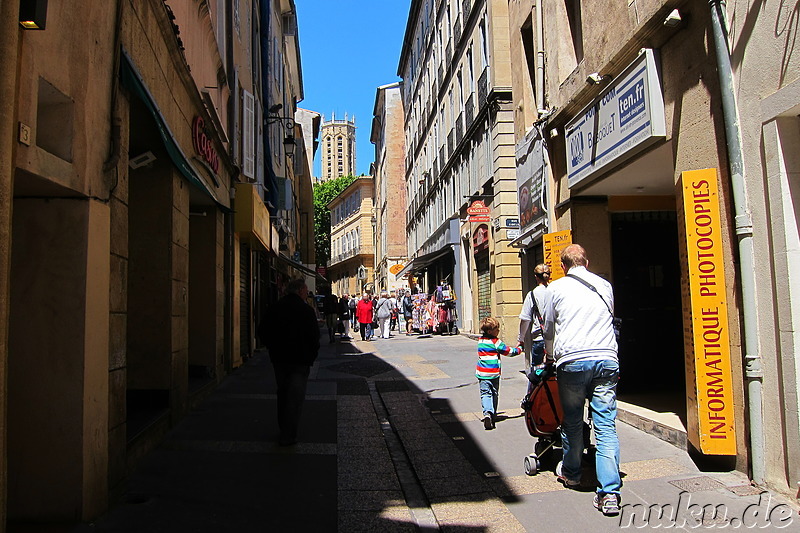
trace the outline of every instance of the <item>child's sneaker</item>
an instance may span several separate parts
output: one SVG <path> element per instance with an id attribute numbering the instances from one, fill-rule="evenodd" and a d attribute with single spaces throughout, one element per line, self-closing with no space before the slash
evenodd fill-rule
<path id="1" fill-rule="evenodd" d="M 620 513 L 619 498 L 617 494 L 604 494 L 596 493 L 594 499 L 594 506 L 606 516 L 615 516 Z"/>

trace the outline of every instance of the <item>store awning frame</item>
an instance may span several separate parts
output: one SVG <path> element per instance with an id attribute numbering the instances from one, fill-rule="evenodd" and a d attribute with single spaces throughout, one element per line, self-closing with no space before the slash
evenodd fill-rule
<path id="1" fill-rule="evenodd" d="M 142 101 L 154 120 L 165 149 L 170 159 L 177 169 L 187 180 L 191 184 L 215 203 L 219 209 L 226 213 L 230 213 L 234 211 L 219 199 L 216 194 L 200 175 L 190 160 L 183 151 L 166 121 L 159 107 L 127 51 L 123 48 L 120 53 L 123 59 L 120 63 L 120 70 L 119 74 L 122 85 L 134 94 Z"/>
<path id="2" fill-rule="evenodd" d="M 314 270 L 311 269 L 300 263 L 296 262 L 292 260 L 288 257 L 283 254 L 278 253 L 276 256 L 277 260 L 292 268 L 296 269 L 302 272 L 307 275 L 309 275 L 320 281 L 325 283 L 329 283 L 329 281 Z"/>
<path id="3" fill-rule="evenodd" d="M 422 269 L 431 264 L 448 253 L 451 253 L 454 248 L 454 244 L 449 244 L 439 250 L 413 258 L 401 271 L 396 274 L 396 279 L 400 279 L 410 272 L 414 272 Z"/>
<path id="4" fill-rule="evenodd" d="M 508 243 L 508 247 L 521 248 L 525 248 L 544 235 L 547 229 L 546 217 L 542 217 L 537 223 L 528 228 L 516 238 Z"/>

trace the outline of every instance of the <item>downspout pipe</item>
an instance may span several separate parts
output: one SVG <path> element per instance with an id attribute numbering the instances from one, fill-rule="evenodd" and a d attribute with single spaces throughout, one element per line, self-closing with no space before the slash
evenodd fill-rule
<path id="1" fill-rule="evenodd" d="M 535 0 L 535 21 L 536 41 L 535 64 L 536 104 L 539 116 L 547 113 L 544 101 L 545 89 L 544 90 L 545 68 L 544 35 L 543 34 L 544 28 L 542 10 L 542 2 L 545 0 Z"/>
<path id="2" fill-rule="evenodd" d="M 745 185 L 743 152 L 738 110 L 735 95 L 724 0 L 709 0 L 714 43 L 718 70 L 732 194 L 733 198 L 735 231 L 737 235 L 743 315 L 743 341 L 748 402 L 750 453 L 752 473 L 752 480 L 758 485 L 763 485 L 765 478 L 764 436 L 762 404 L 762 385 L 763 373 L 761 359 L 758 348 L 756 294 L 752 219 L 748 208 Z"/>

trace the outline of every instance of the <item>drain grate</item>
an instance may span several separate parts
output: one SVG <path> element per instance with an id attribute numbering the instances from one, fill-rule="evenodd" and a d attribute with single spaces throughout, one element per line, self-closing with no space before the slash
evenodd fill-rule
<path id="1" fill-rule="evenodd" d="M 753 496 L 761 494 L 764 490 L 751 485 L 741 485 L 739 486 L 728 487 L 729 490 L 738 496 Z"/>
<path id="2" fill-rule="evenodd" d="M 726 488 L 723 484 L 707 476 L 700 476 L 686 479 L 671 481 L 669 483 L 678 488 L 687 492 L 691 493 L 711 490 L 715 490 L 721 488 Z"/>

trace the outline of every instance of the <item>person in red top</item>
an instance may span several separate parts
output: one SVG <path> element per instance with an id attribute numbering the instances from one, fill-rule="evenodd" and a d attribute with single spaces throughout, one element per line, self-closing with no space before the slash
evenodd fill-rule
<path id="1" fill-rule="evenodd" d="M 362 340 L 370 340 L 373 334 L 372 327 L 372 323 L 374 319 L 374 313 L 373 304 L 369 294 L 364 292 L 356 307 L 356 317 L 359 323 L 360 329 L 360 333 Z"/>

